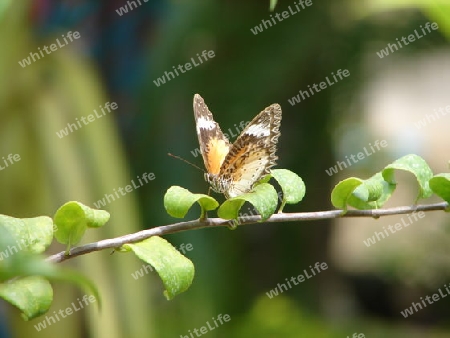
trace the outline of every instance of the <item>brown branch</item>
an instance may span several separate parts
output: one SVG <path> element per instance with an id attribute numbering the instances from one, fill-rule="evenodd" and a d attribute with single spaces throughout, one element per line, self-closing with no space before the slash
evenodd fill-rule
<path id="1" fill-rule="evenodd" d="M 233 221 L 216 218 L 208 218 L 203 220 L 195 220 L 166 225 L 140 231 L 136 233 L 126 235 L 111 239 L 107 239 L 77 247 L 72 248 L 69 255 L 65 255 L 64 251 L 48 257 L 47 261 L 57 263 L 82 255 L 95 251 L 99 251 L 109 248 L 118 248 L 127 243 L 138 242 L 153 236 L 160 236 L 190 230 L 232 225 Z M 366 210 L 348 210 L 346 214 L 341 210 L 337 210 L 297 213 L 281 213 L 272 215 L 265 223 L 285 222 L 308 221 L 346 217 L 369 217 L 378 218 L 384 216 L 404 214 L 421 211 L 429 211 L 444 210 L 450 206 L 445 202 L 440 203 L 425 205 L 403 206 L 386 209 Z M 239 225 L 254 224 L 260 221 L 260 216 L 246 216 L 239 218 Z"/>

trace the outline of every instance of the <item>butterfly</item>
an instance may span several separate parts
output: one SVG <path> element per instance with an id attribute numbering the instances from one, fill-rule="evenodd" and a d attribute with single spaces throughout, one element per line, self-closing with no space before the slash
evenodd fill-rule
<path id="1" fill-rule="evenodd" d="M 224 194 L 227 199 L 249 192 L 257 181 L 270 172 L 271 168 L 276 165 L 277 155 L 276 157 L 277 144 L 280 134 L 279 130 L 282 116 L 280 104 L 272 104 L 259 113 L 244 129 L 232 145 L 220 129 L 219 124 L 214 121 L 213 116 L 200 94 L 195 94 L 193 102 L 194 113 L 201 154 L 206 168 L 205 179 L 214 191 Z"/>

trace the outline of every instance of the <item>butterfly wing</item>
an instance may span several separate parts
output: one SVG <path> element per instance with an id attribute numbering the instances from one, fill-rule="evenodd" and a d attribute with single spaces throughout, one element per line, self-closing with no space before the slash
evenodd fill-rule
<path id="1" fill-rule="evenodd" d="M 226 197 L 234 197 L 247 192 L 251 190 L 253 184 L 266 174 L 270 172 L 270 168 L 276 165 L 277 156 L 276 155 L 277 144 L 280 133 L 279 129 L 282 116 L 281 108 L 279 104 L 273 104 L 266 108 L 251 121 L 243 131 L 231 147 L 222 164 L 219 175 L 220 179 L 225 182 L 230 182 L 225 193 Z"/>
<path id="2" fill-rule="evenodd" d="M 213 174 L 219 174 L 223 162 L 230 149 L 230 145 L 228 140 L 222 132 L 218 124 L 214 120 L 212 114 L 209 110 L 203 99 L 199 94 L 195 94 L 193 104 L 197 133 L 201 152 L 207 172 Z"/>

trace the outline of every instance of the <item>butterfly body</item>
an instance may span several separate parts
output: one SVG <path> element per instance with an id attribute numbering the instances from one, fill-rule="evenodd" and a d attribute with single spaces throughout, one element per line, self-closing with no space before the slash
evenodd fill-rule
<path id="1" fill-rule="evenodd" d="M 205 178 L 215 192 L 222 193 L 228 198 L 237 196 L 250 191 L 255 183 L 266 174 L 270 173 L 270 168 L 277 164 L 276 147 L 280 134 L 279 129 L 281 121 L 281 107 L 277 104 L 272 104 L 257 115 L 245 128 L 232 145 L 221 130 L 219 125 L 214 120 L 212 115 L 201 96 L 197 94 L 194 97 L 194 112 L 200 148 L 206 169 Z"/>

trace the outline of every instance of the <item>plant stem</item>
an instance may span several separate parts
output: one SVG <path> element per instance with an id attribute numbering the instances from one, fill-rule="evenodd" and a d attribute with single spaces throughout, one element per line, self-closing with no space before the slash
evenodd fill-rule
<path id="1" fill-rule="evenodd" d="M 134 233 L 110 239 L 107 239 L 77 247 L 71 248 L 68 254 L 64 251 L 48 257 L 46 260 L 51 262 L 58 263 L 85 254 L 110 248 L 119 248 L 124 244 L 129 243 L 138 242 L 153 236 L 160 236 L 184 231 L 225 226 L 232 226 L 237 223 L 232 220 L 227 220 L 219 218 L 206 218 L 182 222 L 151 228 Z M 404 206 L 385 209 L 363 210 L 348 210 L 346 213 L 342 210 L 336 210 L 298 213 L 284 213 L 274 214 L 263 223 L 290 222 L 311 221 L 325 219 L 329 219 L 353 217 L 369 217 L 378 218 L 384 216 L 407 214 L 420 211 L 430 211 L 445 210 L 449 208 L 449 204 L 445 202 L 435 204 L 423 205 Z M 257 223 L 261 220 L 260 216 L 246 216 L 238 218 L 239 226 Z"/>

